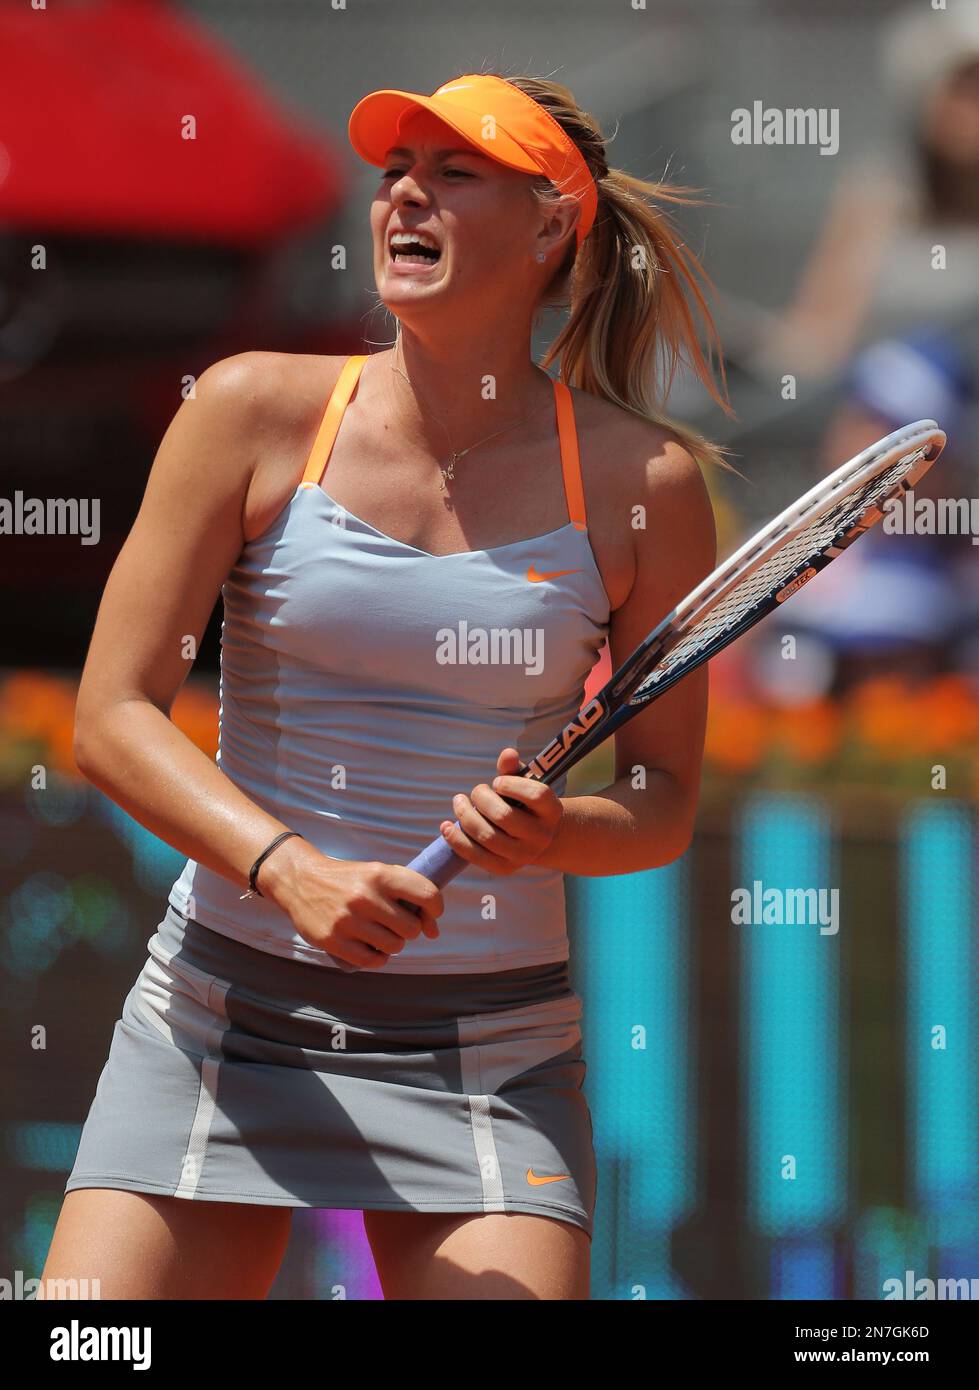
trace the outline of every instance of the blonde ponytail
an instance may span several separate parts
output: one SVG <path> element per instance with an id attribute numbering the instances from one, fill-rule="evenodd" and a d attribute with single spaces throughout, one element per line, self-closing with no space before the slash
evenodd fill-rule
<path id="1" fill-rule="evenodd" d="M 725 449 L 665 414 L 665 405 L 679 365 L 687 364 L 715 402 L 731 417 L 721 343 L 701 285 L 714 288 L 697 256 L 685 246 L 662 205 L 697 206 L 703 203 L 691 188 L 645 181 L 607 166 L 603 133 L 595 120 L 580 109 L 568 88 L 543 78 L 522 76 L 505 78 L 545 107 L 579 148 L 598 184 L 599 200 L 596 222 L 576 254 L 574 245 L 547 291 L 542 305 L 568 304 L 569 319 L 546 353 L 542 366 L 559 359 L 561 378 L 570 385 L 587 390 L 673 432 L 700 464 L 727 468 Z M 536 192 L 545 201 L 560 196 L 548 180 L 540 179 Z M 716 356 L 724 394 L 715 382 L 712 365 Z M 697 314 L 703 324 L 706 354 L 697 327 Z"/>

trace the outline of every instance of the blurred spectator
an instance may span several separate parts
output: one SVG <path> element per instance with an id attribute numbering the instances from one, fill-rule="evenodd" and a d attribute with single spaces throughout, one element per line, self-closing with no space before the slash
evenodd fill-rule
<path id="1" fill-rule="evenodd" d="M 805 372 L 814 376 L 831 375 L 858 345 L 926 321 L 960 325 L 975 334 L 979 320 L 979 4 L 969 3 L 941 12 L 920 6 L 902 13 L 884 34 L 879 85 L 891 111 L 891 144 L 856 162 L 842 176 L 792 302 L 755 362 L 763 370 Z M 944 247 L 945 268 L 935 268 L 934 247 Z"/>
<path id="2" fill-rule="evenodd" d="M 771 698 L 792 703 L 848 687 L 869 676 L 885 673 L 922 678 L 953 667 L 969 667 L 979 604 L 979 551 L 971 535 L 892 534 L 880 524 L 788 605 L 772 622 L 798 638 L 795 660 L 784 661 L 779 641 L 769 637 L 755 645 L 756 679 Z M 919 330 L 902 338 L 877 342 L 858 355 L 847 374 L 846 395 L 829 424 L 818 452 L 821 474 L 903 425 L 919 419 L 935 419 L 950 437 L 941 461 L 914 490 L 915 498 L 973 498 L 976 492 L 969 454 L 972 439 L 964 427 L 975 390 L 970 365 L 950 337 L 933 330 Z"/>

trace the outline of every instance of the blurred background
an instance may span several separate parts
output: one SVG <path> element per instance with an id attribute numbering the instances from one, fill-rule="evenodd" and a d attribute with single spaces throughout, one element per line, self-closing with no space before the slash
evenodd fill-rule
<path id="1" fill-rule="evenodd" d="M 979 793 L 979 408 L 979 0 L 900 6 L 884 0 L 649 0 L 496 0 L 493 5 L 394 0 L 78 0 L 42 8 L 0 0 L 0 491 L 3 591 L 0 684 L 0 968 L 3 989 L 1 1277 L 38 1275 L 115 1019 L 183 861 L 78 777 L 70 756 L 74 694 L 102 587 L 136 511 L 154 453 L 189 376 L 239 350 L 349 353 L 389 344 L 395 327 L 375 297 L 366 216 L 376 177 L 346 148 L 346 117 L 360 95 L 383 85 L 428 91 L 462 71 L 534 72 L 561 80 L 605 123 L 613 166 L 705 189 L 711 204 L 679 219 L 714 280 L 735 421 L 681 376 L 670 411 L 731 448 L 741 474 L 711 477 L 723 553 L 836 464 L 908 420 L 937 418 L 950 441 L 923 494 L 966 503 L 960 535 L 872 535 L 768 624 L 715 663 L 701 818 L 693 847 L 669 869 L 614 879 L 568 879 L 575 984 L 585 1003 L 588 1080 L 601 1171 L 594 1298 L 878 1299 L 886 1278 L 979 1279 L 979 1061 L 976 798 Z M 299 1212 L 274 1297 L 380 1297 L 358 1212 Z M 840 930 L 732 924 L 732 891 L 754 884 L 839 890 Z M 732 142 L 732 112 L 760 106 L 838 111 L 839 147 Z M 98 544 L 74 534 L 16 534 L 15 497 L 99 499 Z M 218 612 L 174 718 L 203 748 L 216 748 Z M 581 768 L 572 792 L 608 779 L 607 751 Z M 554 317 L 541 324 L 540 352 L 557 328 Z"/>

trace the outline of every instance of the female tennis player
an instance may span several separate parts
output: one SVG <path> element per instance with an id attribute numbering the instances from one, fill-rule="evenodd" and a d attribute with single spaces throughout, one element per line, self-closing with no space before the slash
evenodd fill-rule
<path id="1" fill-rule="evenodd" d="M 572 717 L 606 634 L 615 666 L 714 563 L 713 519 L 700 467 L 718 451 L 661 415 L 661 370 L 686 360 L 722 406 L 711 363 L 718 339 L 697 280 L 704 274 L 657 204 L 694 199 L 608 168 L 601 131 L 564 87 L 549 81 L 481 74 L 456 77 L 429 96 L 383 90 L 364 97 L 349 121 L 353 148 L 381 172 L 370 215 L 378 296 L 399 324 L 394 349 L 343 359 L 252 352 L 210 366 L 165 432 L 137 519 L 107 583 L 80 689 L 75 749 L 83 773 L 150 830 L 189 856 L 120 1018 L 69 1180 L 44 1279 L 99 1278 L 103 1298 L 264 1298 L 277 1273 L 294 1207 L 360 1208 L 387 1298 L 585 1299 L 596 1180 L 576 996 L 569 983 L 562 874 L 625 874 L 669 863 L 690 841 L 705 724 L 706 676 L 697 672 L 618 737 L 614 782 L 581 797 L 512 774 Z M 224 596 L 220 752 L 217 766 L 174 727 L 169 714 L 219 592 Z M 441 828 L 468 869 L 443 891 L 404 866 Z M 542 305 L 565 300 L 570 317 L 543 365 L 560 357 L 561 382 L 531 360 L 531 329 Z M 697 342 L 696 311 L 707 325 L 706 353 Z"/>

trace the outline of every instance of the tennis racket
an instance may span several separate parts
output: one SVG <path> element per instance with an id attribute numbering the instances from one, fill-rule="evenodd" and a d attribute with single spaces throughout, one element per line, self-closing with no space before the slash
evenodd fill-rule
<path id="1" fill-rule="evenodd" d="M 565 728 L 516 774 L 551 784 L 638 713 L 792 597 L 884 516 L 886 503 L 914 487 L 940 455 L 947 437 L 934 421 L 924 419 L 893 432 L 836 469 L 739 548 L 670 612 L 631 654 L 606 685 L 583 706 Z M 441 887 L 450 882 L 467 864 L 439 836 L 407 865 Z"/>

